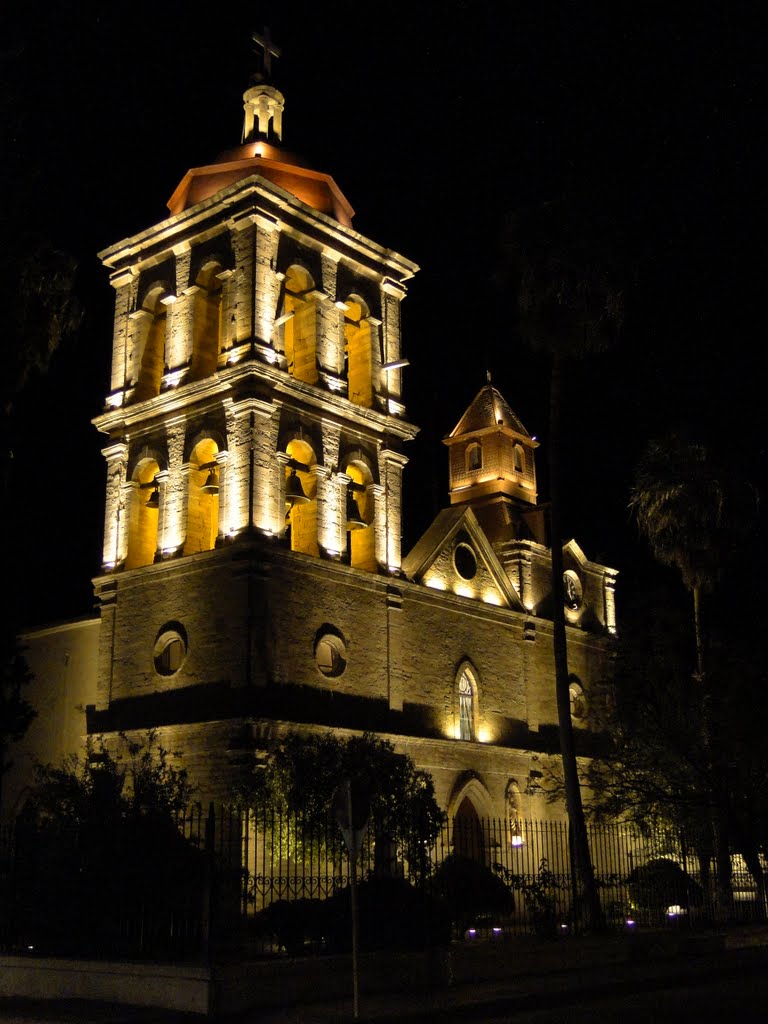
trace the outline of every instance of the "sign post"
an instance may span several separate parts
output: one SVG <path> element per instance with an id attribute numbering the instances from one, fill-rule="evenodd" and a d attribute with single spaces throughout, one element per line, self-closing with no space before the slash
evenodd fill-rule
<path id="1" fill-rule="evenodd" d="M 369 816 L 369 796 L 358 787 L 353 787 L 351 779 L 345 778 L 337 789 L 334 801 L 334 813 L 343 835 L 350 862 L 350 885 L 352 928 L 353 1011 L 353 1019 L 357 1020 L 359 1015 L 358 922 L 357 891 L 357 863 Z"/>

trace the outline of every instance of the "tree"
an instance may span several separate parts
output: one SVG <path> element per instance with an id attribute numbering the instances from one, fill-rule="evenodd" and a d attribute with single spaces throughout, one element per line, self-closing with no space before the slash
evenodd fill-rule
<path id="1" fill-rule="evenodd" d="M 503 281 L 512 283 L 516 301 L 519 335 L 534 350 L 546 355 L 550 370 L 549 447 L 550 533 L 553 615 L 553 645 L 559 732 L 567 811 L 574 841 L 574 870 L 584 896 L 586 928 L 596 930 L 602 928 L 603 920 L 588 843 L 572 729 L 563 582 L 563 500 L 561 488 L 561 446 L 564 398 L 563 385 L 569 364 L 605 349 L 616 340 L 623 324 L 623 288 L 616 255 L 605 238 L 596 233 L 596 219 L 572 204 L 560 200 L 514 214 L 508 223 Z"/>
<path id="2" fill-rule="evenodd" d="M 334 798 L 341 780 L 350 779 L 355 793 L 364 794 L 369 804 L 374 833 L 379 846 L 399 845 L 412 865 L 419 866 L 426 848 L 435 841 L 446 817 L 434 797 L 434 784 L 428 773 L 417 768 L 409 756 L 396 753 L 392 744 L 369 733 L 341 740 L 332 732 L 306 735 L 291 733 L 272 751 L 265 766 L 257 769 L 238 796 L 249 805 L 285 813 L 300 814 L 305 829 L 321 832 L 333 817 Z"/>
<path id="3" fill-rule="evenodd" d="M 149 946 L 152 921 L 173 920 L 174 914 L 198 898 L 205 881 L 205 859 L 202 852 L 185 840 L 177 824 L 191 802 L 192 792 L 185 769 L 174 764 L 178 756 L 163 747 L 152 730 L 140 741 L 132 741 L 123 735 L 111 750 L 99 739 L 89 742 L 85 757 L 71 755 L 59 764 L 37 764 L 34 787 L 16 824 L 17 848 L 13 916 L 17 930 L 41 952 L 86 954 L 121 950 L 126 924 L 134 925 Z"/>
<path id="4" fill-rule="evenodd" d="M 3 803 L 3 777 L 14 765 L 13 759 L 9 757 L 11 745 L 22 738 L 37 714 L 30 702 L 24 697 L 23 690 L 31 681 L 33 677 L 24 656 L 24 651 L 13 629 L 6 629 L 3 636 L 2 679 L 0 686 L 0 820 L 2 819 Z"/>
<path id="5" fill-rule="evenodd" d="M 637 464 L 629 505 L 640 531 L 658 562 L 676 568 L 693 599 L 693 631 L 695 650 L 694 680 L 704 687 L 705 710 L 700 727 L 708 758 L 714 806 L 715 830 L 718 855 L 718 877 L 721 899 L 726 904 L 730 899 L 730 801 L 721 739 L 714 736 L 716 724 L 707 705 L 709 686 L 705 687 L 706 645 L 701 613 L 702 594 L 713 590 L 733 559 L 733 554 L 755 523 L 756 500 L 754 492 L 709 445 L 679 430 L 648 442 Z"/>

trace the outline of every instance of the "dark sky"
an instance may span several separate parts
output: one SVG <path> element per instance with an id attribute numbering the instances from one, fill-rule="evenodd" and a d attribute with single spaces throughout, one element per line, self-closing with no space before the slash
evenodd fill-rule
<path id="1" fill-rule="evenodd" d="M 511 297 L 494 284 L 505 215 L 519 206 L 575 195 L 585 196 L 613 231 L 627 260 L 625 330 L 617 349 L 574 368 L 567 385 L 568 534 L 575 536 L 589 557 L 615 566 L 630 587 L 643 559 L 625 508 L 632 467 L 644 438 L 682 421 L 731 450 L 760 485 L 766 478 L 763 404 L 765 111 L 764 62 L 756 6 L 711 3 L 684 11 L 676 5 L 470 2 L 363 4 L 231 3 L 196 14 L 188 3 L 103 5 L 95 12 L 34 1 L 15 9 L 3 46 L 6 203 L 43 226 L 57 245 L 77 255 L 86 317 L 82 332 L 55 355 L 49 375 L 32 386 L 20 404 L 12 486 L 19 514 L 17 606 L 22 622 L 43 622 L 91 611 L 91 579 L 100 566 L 105 463 L 91 418 L 100 412 L 108 384 L 113 293 L 96 252 L 164 218 L 168 199 L 188 167 L 209 161 L 241 139 L 242 95 L 254 65 L 249 35 L 267 24 L 284 52 L 275 76 L 286 97 L 284 144 L 334 176 L 356 210 L 355 229 L 420 264 L 403 309 L 407 413 L 421 429 L 405 473 L 406 551 L 447 500 L 446 450 L 441 442 L 484 382 L 487 370 L 530 432 L 539 438 L 540 497 L 546 498 L 547 371 L 515 335 Z"/>

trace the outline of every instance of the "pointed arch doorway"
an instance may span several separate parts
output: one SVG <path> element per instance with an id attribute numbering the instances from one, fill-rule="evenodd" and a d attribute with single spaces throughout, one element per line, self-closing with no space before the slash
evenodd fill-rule
<path id="1" fill-rule="evenodd" d="M 458 806 L 453 821 L 453 845 L 455 855 L 485 863 L 485 847 L 480 817 L 474 804 L 469 796 L 465 795 Z"/>

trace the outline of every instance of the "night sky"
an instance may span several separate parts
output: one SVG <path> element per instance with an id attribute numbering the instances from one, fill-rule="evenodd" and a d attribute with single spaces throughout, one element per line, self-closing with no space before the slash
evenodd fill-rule
<path id="1" fill-rule="evenodd" d="M 439 4 L 225 4 L 194 14 L 189 4 L 105 4 L 94 15 L 74 5 L 25 4 L 14 12 L 3 45 L 4 201 L 43 225 L 53 242 L 79 259 L 78 289 L 87 312 L 82 331 L 56 353 L 48 376 L 33 383 L 19 404 L 12 484 L 19 533 L 9 558 L 15 606 L 22 624 L 48 622 L 92 611 L 91 579 L 100 565 L 105 470 L 100 437 L 89 421 L 102 410 L 110 370 L 113 293 L 96 253 L 168 216 L 165 204 L 188 167 L 208 162 L 240 140 L 243 94 L 255 65 L 250 36 L 266 24 L 283 51 L 274 79 L 285 95 L 284 143 L 335 178 L 355 209 L 355 229 L 420 264 L 402 310 L 408 418 L 421 428 L 406 469 L 404 553 L 447 502 L 447 450 L 441 443 L 490 374 L 526 427 L 539 438 L 539 497 L 546 499 L 547 368 L 516 336 L 512 297 L 495 283 L 506 213 L 518 207 L 576 194 L 586 196 L 613 229 L 627 262 L 625 330 L 618 347 L 575 368 L 568 381 L 566 528 L 590 558 L 620 569 L 619 598 L 649 569 L 627 512 L 627 493 L 635 459 L 645 438 L 683 421 L 731 452 L 761 489 L 767 477 L 763 408 L 765 107 L 764 64 L 756 6 L 711 3 L 677 13 L 670 4 L 498 3 L 449 0 Z"/>

